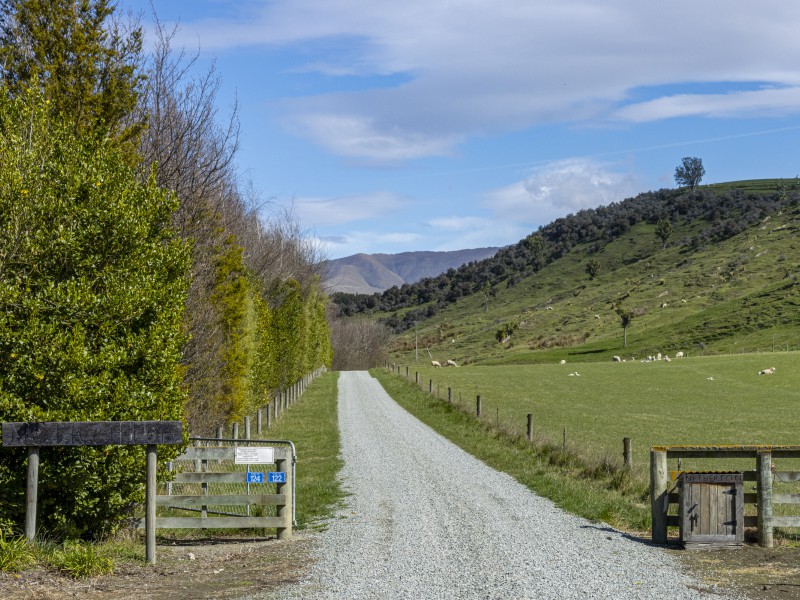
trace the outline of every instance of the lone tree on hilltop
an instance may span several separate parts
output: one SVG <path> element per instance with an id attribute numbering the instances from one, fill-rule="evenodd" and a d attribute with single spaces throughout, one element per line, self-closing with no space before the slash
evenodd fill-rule
<path id="1" fill-rule="evenodd" d="M 701 159 L 696 157 L 684 157 L 680 165 L 676 168 L 674 177 L 677 184 L 681 186 L 687 186 L 693 195 L 695 188 L 700 182 L 705 174 L 705 170 Z"/>

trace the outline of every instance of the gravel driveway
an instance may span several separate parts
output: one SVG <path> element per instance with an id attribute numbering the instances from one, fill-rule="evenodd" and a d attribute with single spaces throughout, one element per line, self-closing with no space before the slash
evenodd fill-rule
<path id="1" fill-rule="evenodd" d="M 339 380 L 339 421 L 342 437 L 343 481 L 350 494 L 346 507 L 318 538 L 318 560 L 307 579 L 280 596 L 286 598 L 534 598 L 538 599 L 589 598 L 672 599 L 722 597 L 685 575 L 671 554 L 632 539 L 602 523 L 594 523 L 569 515 L 507 476 L 486 466 L 437 434 L 400 408 L 367 372 L 343 372 Z"/>

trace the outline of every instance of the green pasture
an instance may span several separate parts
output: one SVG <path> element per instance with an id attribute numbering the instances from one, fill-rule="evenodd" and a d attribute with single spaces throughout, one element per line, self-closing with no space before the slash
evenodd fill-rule
<path id="1" fill-rule="evenodd" d="M 533 415 L 535 442 L 561 444 L 566 430 L 567 447 L 590 459 L 622 461 L 623 437 L 632 437 L 634 470 L 643 477 L 647 474 L 650 446 L 670 444 L 799 444 L 798 411 L 800 404 L 800 352 L 771 352 L 759 354 L 703 356 L 649 363 L 640 362 L 477 366 L 434 368 L 427 363 L 413 363 L 399 367 L 403 376 L 407 365 L 411 381 L 418 372 L 420 387 L 426 390 L 432 380 L 434 393 L 446 400 L 448 387 L 452 388 L 453 399 L 469 411 L 474 411 L 477 395 L 481 396 L 483 418 L 524 436 L 529 412 Z M 691 469 L 733 468 L 737 465 L 684 460 L 683 468 Z M 758 370 L 775 366 L 774 375 L 758 375 Z"/>

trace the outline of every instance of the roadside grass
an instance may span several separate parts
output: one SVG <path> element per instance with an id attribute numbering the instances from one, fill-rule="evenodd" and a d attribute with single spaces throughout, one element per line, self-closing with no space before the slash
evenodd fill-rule
<path id="1" fill-rule="evenodd" d="M 83 579 L 111 573 L 115 570 L 115 560 L 107 555 L 110 548 L 102 544 L 95 544 L 79 541 L 65 541 L 62 545 L 40 547 L 39 552 L 41 558 L 49 567 L 75 579 Z"/>
<path id="2" fill-rule="evenodd" d="M 289 439 L 295 443 L 298 456 L 296 485 L 297 489 L 297 529 L 317 528 L 322 526 L 325 519 L 331 516 L 340 505 L 345 494 L 339 483 L 338 473 L 343 464 L 340 455 L 337 403 L 338 392 L 337 388 L 338 372 L 325 372 L 308 387 L 300 401 L 291 407 L 263 436 L 273 439 Z"/>
<path id="3" fill-rule="evenodd" d="M 33 547 L 24 536 L 14 536 L 0 529 L 0 571 L 16 573 L 24 570 L 36 564 L 37 560 L 36 552 Z"/>
<path id="4" fill-rule="evenodd" d="M 624 470 L 600 461 L 594 464 L 584 460 L 574 452 L 551 443 L 530 444 L 515 432 L 495 423 L 490 418 L 479 420 L 459 407 L 437 399 L 419 389 L 413 382 L 388 374 L 384 369 L 372 369 L 371 374 L 377 378 L 389 394 L 404 408 L 427 425 L 491 467 L 509 474 L 540 495 L 550 498 L 554 503 L 568 511 L 592 520 L 605 522 L 613 526 L 638 531 L 646 530 L 649 526 L 649 505 L 646 486 L 630 479 Z"/>

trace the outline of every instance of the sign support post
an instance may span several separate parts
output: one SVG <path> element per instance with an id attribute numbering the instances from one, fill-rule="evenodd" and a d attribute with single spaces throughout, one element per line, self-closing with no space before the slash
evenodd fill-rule
<path id="1" fill-rule="evenodd" d="M 157 445 L 147 445 L 146 472 L 146 504 L 145 508 L 146 550 L 146 560 L 148 564 L 156 564 L 156 497 Z"/>
<path id="2" fill-rule="evenodd" d="M 25 530 L 25 535 L 29 542 L 33 542 L 35 537 L 37 507 L 38 499 L 39 446 L 32 446 L 28 448 L 28 465 L 27 478 L 26 501 Z"/>
<path id="3" fill-rule="evenodd" d="M 181 421 L 102 421 L 94 422 L 2 422 L 2 446 L 7 447 L 28 447 L 28 464 L 26 498 L 25 535 L 30 542 L 35 539 L 38 496 L 39 451 L 42 446 L 92 446 L 115 445 L 143 445 L 147 446 L 146 477 L 146 560 L 151 564 L 155 564 L 157 444 L 177 445 L 183 442 Z"/>

